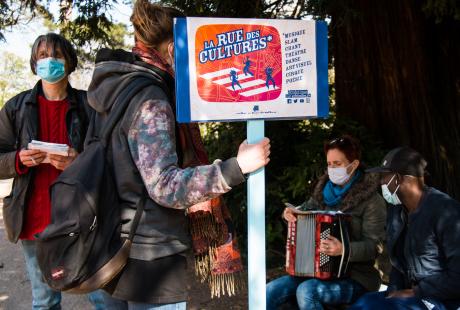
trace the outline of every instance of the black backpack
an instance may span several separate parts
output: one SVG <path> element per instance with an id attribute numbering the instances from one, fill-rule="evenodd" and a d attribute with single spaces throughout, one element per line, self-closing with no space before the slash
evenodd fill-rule
<path id="1" fill-rule="evenodd" d="M 82 294 L 104 287 L 124 268 L 128 259 L 132 241 L 140 219 L 147 197 L 147 193 L 138 201 L 136 213 L 131 228 L 128 239 L 121 238 L 121 208 L 113 173 L 113 166 L 108 162 L 107 153 L 112 131 L 126 110 L 130 101 L 139 91 L 148 86 L 155 85 L 160 86 L 157 81 L 146 78 L 136 78 L 129 82 L 127 86 L 119 94 L 103 127 L 100 131 L 101 135 L 92 138 L 84 150 L 69 167 L 67 167 L 52 185 L 50 189 L 51 201 L 51 222 L 44 231 L 37 236 L 37 259 L 45 280 L 52 289 Z"/>

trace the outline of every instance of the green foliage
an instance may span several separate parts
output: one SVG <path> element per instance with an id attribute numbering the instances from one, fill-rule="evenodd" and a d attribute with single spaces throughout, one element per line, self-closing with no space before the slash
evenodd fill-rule
<path id="1" fill-rule="evenodd" d="M 264 1 L 260 0 L 247 1 L 243 0 L 231 0 L 233 1 L 226 0 L 222 1 L 208 0 L 199 0 L 195 1 L 187 0 L 165 0 L 160 2 L 163 4 L 181 9 L 187 16 L 197 16 L 230 17 L 262 17 L 264 10 Z"/>
<path id="2" fill-rule="evenodd" d="M 96 52 L 102 48 L 110 48 L 115 49 L 127 47 L 125 43 L 125 37 L 129 34 L 126 25 L 121 23 L 111 24 L 106 24 L 106 22 L 102 22 L 98 28 L 104 34 L 99 40 L 87 41 L 85 39 L 93 30 L 88 24 L 78 25 L 83 22 L 79 20 L 75 20 L 75 22 L 66 24 L 60 28 L 60 33 L 70 41 L 77 47 L 77 52 L 80 58 L 85 61 L 94 62 Z"/>
<path id="3" fill-rule="evenodd" d="M 436 22 L 440 22 L 447 17 L 451 17 L 456 20 L 460 20 L 460 4 L 458 0 L 426 0 L 423 6 L 423 10 L 427 15 L 431 17 L 431 16 L 435 18 Z"/>
<path id="4" fill-rule="evenodd" d="M 0 0 L 0 41 L 3 41 L 4 39 L 3 31 L 7 28 L 11 27 L 20 23 L 29 21 L 36 16 L 36 12 L 40 12 L 42 10 L 42 6 L 38 4 L 35 0 L 25 0 L 21 1 L 7 0 Z"/>
<path id="5" fill-rule="evenodd" d="M 25 60 L 9 52 L 4 52 L 0 58 L 0 108 L 13 96 L 23 91 L 31 88 L 37 79 L 31 72 L 29 65 Z"/>
<path id="6" fill-rule="evenodd" d="M 321 3 L 328 3 L 324 0 L 312 1 L 318 4 L 311 6 L 311 1 L 299 0 L 273 0 L 269 1 L 257 0 L 250 1 L 244 0 L 222 0 L 218 1 L 212 0 L 200 0 L 196 1 L 186 0 L 164 0 L 158 2 L 181 9 L 187 16 L 203 16 L 251 18 L 279 18 L 283 17 L 288 18 L 301 18 L 312 14 L 312 9 L 317 7 Z"/>
<path id="7" fill-rule="evenodd" d="M 84 60 L 94 61 L 94 57 L 95 51 L 105 47 L 116 49 L 125 47 L 124 40 L 128 33 L 126 25 L 119 23 L 113 23 L 109 14 L 110 10 L 114 9 L 114 5 L 118 1 L 100 1 L 84 0 L 82 1 L 69 1 L 61 7 L 59 15 L 59 27 L 60 33 L 72 42 L 79 48 L 79 54 Z M 73 19 L 69 18 L 70 13 L 75 14 L 75 10 L 78 16 Z"/>

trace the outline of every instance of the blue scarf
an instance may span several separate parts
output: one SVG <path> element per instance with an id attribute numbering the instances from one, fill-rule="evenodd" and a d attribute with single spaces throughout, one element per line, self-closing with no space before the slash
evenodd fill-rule
<path id="1" fill-rule="evenodd" d="M 335 184 L 328 180 L 323 189 L 323 199 L 326 206 L 331 207 L 340 204 L 343 198 L 351 187 L 355 182 L 362 174 L 361 171 L 358 170 L 349 182 L 343 187 Z"/>

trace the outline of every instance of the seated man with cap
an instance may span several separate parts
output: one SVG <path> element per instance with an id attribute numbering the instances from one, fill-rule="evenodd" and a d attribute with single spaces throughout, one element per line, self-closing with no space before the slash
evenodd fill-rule
<path id="1" fill-rule="evenodd" d="M 425 170 L 427 163 L 419 153 L 408 147 L 400 147 L 391 151 L 385 156 L 382 166 L 367 170 L 381 173 L 382 194 L 386 201 L 392 205 L 388 210 L 386 231 L 388 252 L 390 256 L 392 267 L 389 286 L 386 292 L 369 293 L 360 298 L 349 310 L 366 309 L 427 309 L 431 310 L 442 309 L 460 309 L 460 203 L 441 191 L 425 185 L 424 180 Z"/>

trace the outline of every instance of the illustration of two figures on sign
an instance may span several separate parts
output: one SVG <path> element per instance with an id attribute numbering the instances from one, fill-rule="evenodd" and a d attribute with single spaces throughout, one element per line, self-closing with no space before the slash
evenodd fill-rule
<path id="1" fill-rule="evenodd" d="M 268 90 L 271 82 L 273 86 L 273 89 L 276 89 L 276 85 L 275 81 L 272 76 L 274 70 L 270 67 L 266 67 L 265 70 L 266 80 L 265 78 L 266 83 L 265 84 Z M 238 76 L 236 71 L 235 70 L 231 70 L 230 72 L 230 76 L 231 84 L 233 90 L 236 91 L 235 86 L 236 85 L 241 89 L 243 89 L 238 80 Z M 254 75 L 250 70 L 251 62 L 249 58 L 250 57 L 247 57 L 243 64 L 244 64 L 243 72 L 245 76 L 250 75 L 250 76 L 254 76 Z"/>

